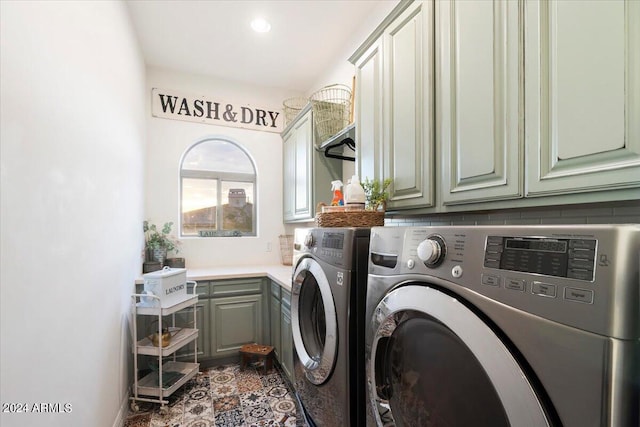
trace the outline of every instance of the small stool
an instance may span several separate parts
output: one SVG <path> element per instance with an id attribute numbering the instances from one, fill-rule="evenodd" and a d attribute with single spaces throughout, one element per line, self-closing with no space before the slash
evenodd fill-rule
<path id="1" fill-rule="evenodd" d="M 253 358 L 264 361 L 264 370 L 265 374 L 272 368 L 273 356 L 273 346 L 264 345 L 256 344 L 247 344 L 242 346 L 240 350 L 241 358 L 241 369 L 245 369 L 247 362 Z"/>

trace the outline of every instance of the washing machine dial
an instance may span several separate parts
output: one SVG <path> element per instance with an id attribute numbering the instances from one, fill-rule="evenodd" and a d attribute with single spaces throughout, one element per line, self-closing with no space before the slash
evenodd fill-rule
<path id="1" fill-rule="evenodd" d="M 315 243 L 314 237 L 312 233 L 308 233 L 305 238 L 304 243 L 306 247 L 311 248 Z"/>
<path id="2" fill-rule="evenodd" d="M 439 236 L 430 236 L 419 244 L 417 248 L 417 257 L 428 267 L 435 267 L 442 263 L 446 254 L 446 248 L 444 240 Z"/>

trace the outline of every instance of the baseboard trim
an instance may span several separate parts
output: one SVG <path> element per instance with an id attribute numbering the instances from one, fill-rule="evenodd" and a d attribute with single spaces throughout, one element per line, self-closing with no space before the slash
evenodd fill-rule
<path id="1" fill-rule="evenodd" d="M 112 426 L 113 427 L 123 427 L 127 415 L 129 411 L 130 394 L 131 393 L 127 392 L 124 399 L 121 403 L 120 408 Z"/>

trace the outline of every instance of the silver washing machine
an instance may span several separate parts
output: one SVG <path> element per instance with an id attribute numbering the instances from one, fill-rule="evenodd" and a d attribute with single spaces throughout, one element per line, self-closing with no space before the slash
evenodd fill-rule
<path id="1" fill-rule="evenodd" d="M 366 404 L 364 356 L 364 318 L 370 228 L 317 228 L 312 229 L 296 229 L 294 240 L 294 268 L 291 307 L 294 348 L 294 380 L 296 393 L 304 412 L 307 423 L 312 426 L 365 426 L 365 410 Z"/>
<path id="2" fill-rule="evenodd" d="M 492 426 L 637 427 L 640 423 L 640 224 L 623 225 L 563 226 L 504 226 L 384 227 L 372 228 L 366 310 L 367 315 L 366 356 L 368 399 L 368 424 L 383 426 Z"/>

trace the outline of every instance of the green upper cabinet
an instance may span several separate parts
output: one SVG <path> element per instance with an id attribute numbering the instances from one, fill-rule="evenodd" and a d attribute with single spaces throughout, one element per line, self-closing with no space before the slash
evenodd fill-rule
<path id="1" fill-rule="evenodd" d="M 634 0 L 527 2 L 525 14 L 525 79 L 527 158 L 526 197 L 638 187 L 640 181 L 640 2 Z"/>
<path id="2" fill-rule="evenodd" d="M 384 178 L 389 177 L 393 179 L 388 206 L 391 209 L 432 206 L 434 202 L 433 161 L 434 116 L 433 105 L 434 81 L 433 24 L 433 1 L 415 3 L 400 15 L 384 32 L 385 72 L 386 108 L 384 114 L 387 124 L 383 152 Z"/>
<path id="3" fill-rule="evenodd" d="M 323 201 L 327 203 L 331 201 L 331 181 L 342 178 L 342 164 L 336 159 L 327 158 L 315 148 L 315 138 L 312 111 L 308 105 L 295 120 L 285 130 L 282 135 L 283 141 L 283 214 L 285 222 L 309 221 L 315 217 L 315 207 L 317 203 Z"/>
<path id="4" fill-rule="evenodd" d="M 284 152 L 284 210 L 285 220 L 307 219 L 312 217 L 312 161 L 313 137 L 312 114 L 310 110 L 297 120 L 287 133 L 283 136 Z"/>
<path id="5" fill-rule="evenodd" d="M 294 188 L 296 168 L 296 133 L 293 129 L 284 135 L 283 136 L 283 196 L 283 216 L 285 221 L 295 219 L 295 211 L 294 207 L 295 203 L 295 188 Z"/>
<path id="6" fill-rule="evenodd" d="M 440 48 L 437 60 L 437 107 L 439 118 L 437 131 L 440 156 L 441 199 L 444 205 L 493 200 L 518 198 L 522 196 L 522 171 L 523 137 L 520 125 L 522 92 L 520 67 L 522 55 L 520 16 L 521 2 L 508 0 L 491 1 L 445 1 L 436 3 L 436 45 Z"/>
<path id="7" fill-rule="evenodd" d="M 461 0 L 416 1 L 401 1 L 349 60 L 356 66 L 356 121 L 357 171 L 362 178 L 393 179 L 388 210 L 413 209 L 421 213 L 537 206 L 636 199 L 640 185 L 640 30 L 640 0 L 587 1 Z"/>
<path id="8" fill-rule="evenodd" d="M 433 206 L 434 201 L 433 162 L 434 115 L 433 106 L 434 78 L 433 30 L 433 1 L 417 1 L 408 6 L 401 4 L 392 20 L 385 22 L 383 31 L 376 40 L 350 59 L 356 66 L 357 97 L 356 126 L 358 173 L 362 179 L 393 179 L 387 208 L 391 210 Z"/>
<path id="9" fill-rule="evenodd" d="M 383 111 L 382 95 L 383 91 L 383 46 L 382 39 L 378 39 L 355 63 L 356 71 L 356 80 L 358 88 L 355 92 L 355 114 L 357 118 L 356 133 L 356 153 L 356 165 L 358 173 L 361 178 L 376 179 L 380 180 L 383 174 L 382 165 Z"/>

